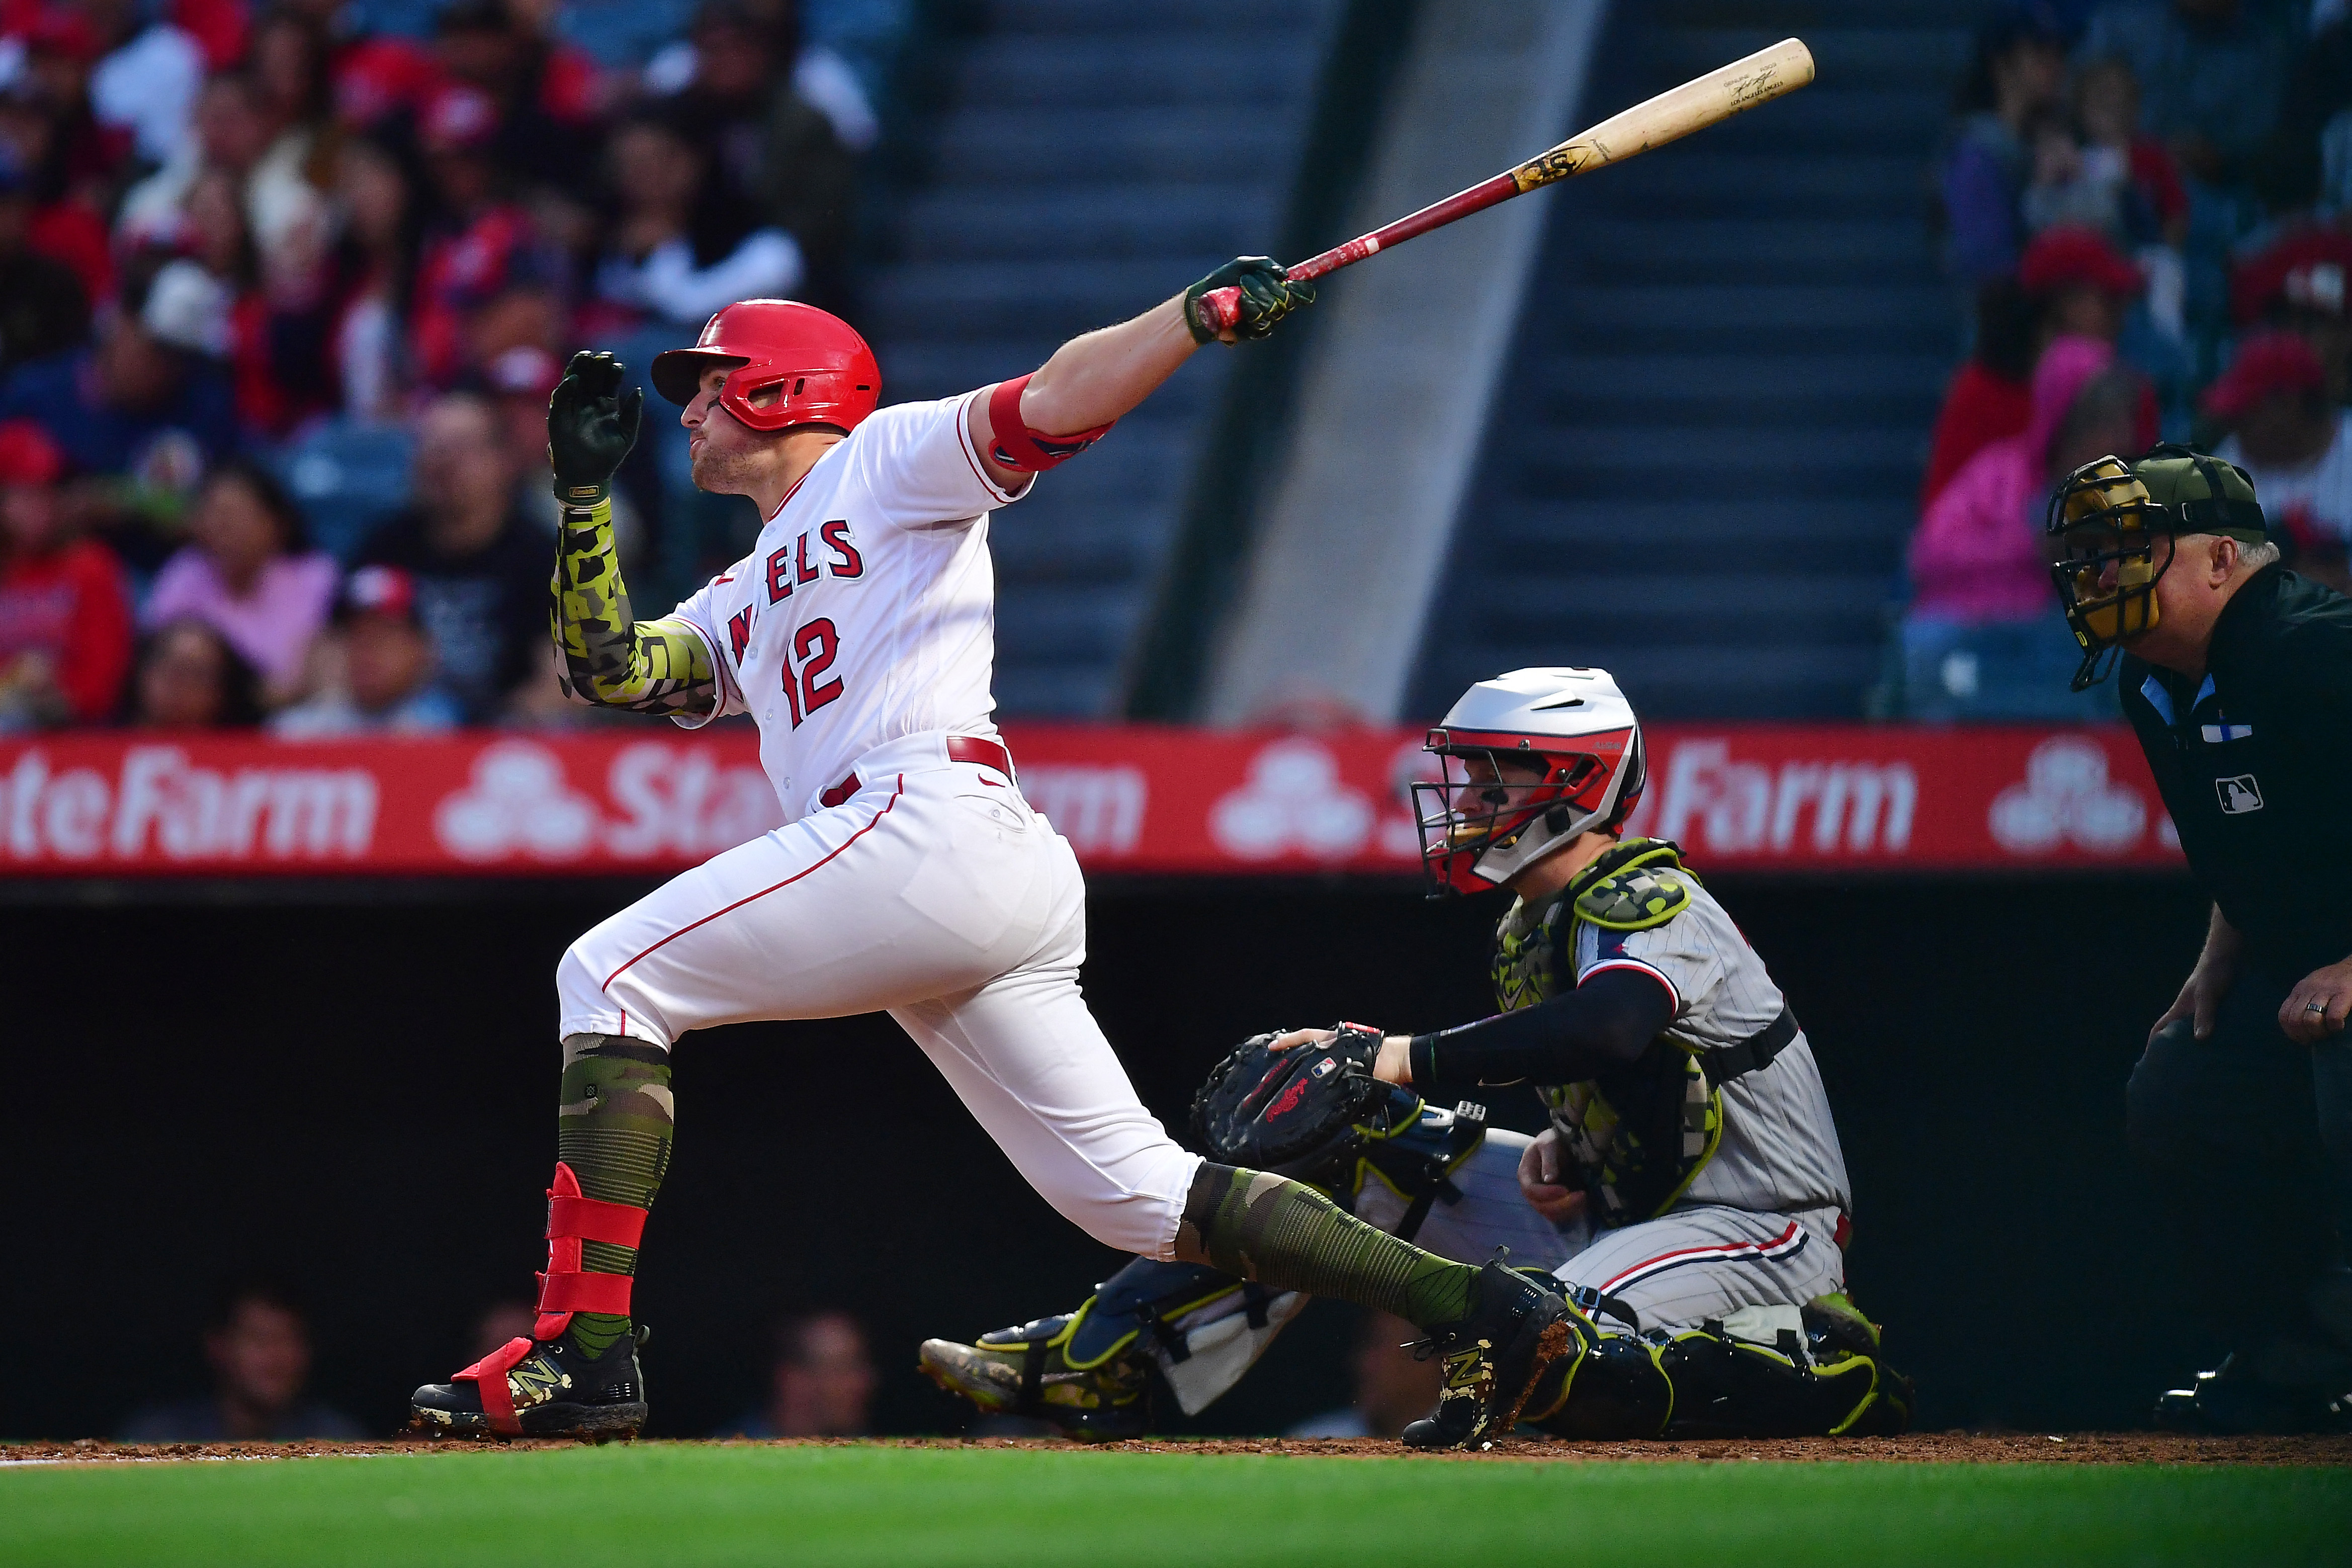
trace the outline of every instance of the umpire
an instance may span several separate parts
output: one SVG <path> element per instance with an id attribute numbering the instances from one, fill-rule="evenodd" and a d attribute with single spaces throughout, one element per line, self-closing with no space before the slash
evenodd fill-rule
<path id="1" fill-rule="evenodd" d="M 2202 952 L 2175 1002 L 2157 1022 L 2126 1090 L 2127 1127 L 2135 1153 L 2155 1174 L 2194 1269 L 2197 1300 L 2232 1326 L 2234 1350 L 2218 1369 L 2158 1400 L 2159 1425 L 2223 1432 L 2352 1430 L 2352 1281 L 2343 1247 L 2352 1226 L 2352 601 L 2284 569 L 2245 470 L 2182 447 L 2162 446 L 2131 465 L 2111 456 L 2074 470 L 2052 499 L 2048 529 L 2064 551 L 2053 571 L 2084 659 L 2074 684 L 2082 690 L 2119 662 L 2120 695 L 2195 875 L 2214 903 Z"/>

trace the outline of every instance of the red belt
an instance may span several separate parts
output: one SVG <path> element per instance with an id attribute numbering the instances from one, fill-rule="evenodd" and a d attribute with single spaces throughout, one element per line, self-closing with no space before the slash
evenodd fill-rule
<path id="1" fill-rule="evenodd" d="M 956 735 L 946 738 L 946 752 L 950 761 L 992 768 L 1017 781 L 1009 751 L 1000 743 L 983 738 Z M 820 807 L 828 809 L 842 805 L 854 796 L 862 784 L 854 772 L 839 784 L 822 792 L 818 797 Z"/>

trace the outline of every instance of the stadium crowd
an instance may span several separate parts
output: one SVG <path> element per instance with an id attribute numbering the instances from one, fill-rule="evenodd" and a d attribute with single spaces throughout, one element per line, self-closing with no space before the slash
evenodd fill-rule
<path id="1" fill-rule="evenodd" d="M 614 346 L 636 372 L 731 299 L 780 294 L 851 310 L 856 189 L 915 0 L 0 0 L 0 733 L 121 722 L 198 728 L 257 724 L 299 736 L 592 721 L 557 689 L 545 626 L 553 508 L 545 468 L 544 401 L 575 345 Z M 653 417 L 620 498 L 625 563 L 650 603 L 729 557 L 722 524 L 686 482 L 683 435 Z"/>
<path id="2" fill-rule="evenodd" d="M 1909 559 L 1909 595 L 1895 652 L 1899 715 L 1917 719 L 2114 717 L 2113 689 L 2068 692 L 2078 652 L 2054 606 L 2042 523 L 2051 489 L 2075 466 L 2112 451 L 2132 456 L 2159 439 L 2193 442 L 2250 469 L 2286 559 L 2302 573 L 2345 588 L 2352 519 L 2352 329 L 2345 290 L 2352 265 L 2352 5 L 2336 0 L 2037 0 L 2003 5 L 1982 26 L 1936 174 L 1945 258 L 1963 300 L 1969 346 L 1935 424 Z"/>

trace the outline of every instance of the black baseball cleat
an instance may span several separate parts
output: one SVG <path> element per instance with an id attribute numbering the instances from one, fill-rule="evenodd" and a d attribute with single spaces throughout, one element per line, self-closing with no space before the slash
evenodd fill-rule
<path id="1" fill-rule="evenodd" d="M 410 1429 L 429 1435 L 583 1438 L 599 1442 L 635 1437 L 647 1417 L 645 1383 L 636 1354 L 649 1333 L 640 1325 L 592 1359 L 565 1333 L 551 1341 L 517 1340 L 460 1372 L 450 1383 L 420 1385 L 412 1396 Z"/>
<path id="2" fill-rule="evenodd" d="M 2352 1434 L 2352 1390 L 2332 1396 L 2306 1388 L 2285 1386 L 2259 1380 L 2232 1354 L 2216 1370 L 2198 1373 L 2190 1388 L 2168 1390 L 2158 1396 L 2154 1412 L 2155 1425 L 2165 1430 L 2201 1435 Z"/>
<path id="3" fill-rule="evenodd" d="M 971 1402 L 984 1412 L 1045 1421 L 1066 1436 L 1087 1441 L 1117 1441 L 1147 1435 L 1151 1429 L 1149 1359 L 1133 1349 L 1134 1334 L 1124 1335 L 1107 1349 L 1091 1354 L 1076 1343 L 1093 1300 L 1076 1313 L 1058 1315 L 983 1335 L 972 1345 L 932 1338 L 921 1343 L 919 1368 L 942 1389 Z"/>
<path id="4" fill-rule="evenodd" d="M 1480 1268 L 1470 1314 L 1457 1322 L 1434 1326 L 1412 1347 L 1417 1359 L 1441 1355 L 1446 1372 L 1436 1411 L 1403 1429 L 1403 1445 L 1424 1449 L 1487 1448 L 1510 1430 L 1544 1371 L 1561 1357 L 1589 1350 L 1595 1337 L 1591 1322 L 1575 1307 L 1543 1283 L 1496 1260 Z"/>

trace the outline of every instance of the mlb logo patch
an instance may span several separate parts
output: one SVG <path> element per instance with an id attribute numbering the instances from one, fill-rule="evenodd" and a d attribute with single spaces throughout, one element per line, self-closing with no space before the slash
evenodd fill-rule
<path id="1" fill-rule="evenodd" d="M 2264 804 L 2254 775 L 2246 774 L 2217 779 L 2215 784 L 2221 812 L 2228 815 L 2241 815 L 2261 810 Z"/>
<path id="2" fill-rule="evenodd" d="M 1310 1070 L 1310 1077 L 1318 1079 L 1337 1068 L 1337 1058 L 1327 1057 L 1313 1067 Z"/>

